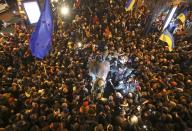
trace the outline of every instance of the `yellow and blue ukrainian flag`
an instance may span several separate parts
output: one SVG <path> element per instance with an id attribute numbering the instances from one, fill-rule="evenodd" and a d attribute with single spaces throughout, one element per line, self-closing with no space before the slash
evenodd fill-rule
<path id="1" fill-rule="evenodd" d="M 142 0 L 137 0 L 137 6 L 140 7 L 142 6 L 144 1 Z"/>
<path id="2" fill-rule="evenodd" d="M 177 16 L 177 20 L 178 19 L 184 24 L 186 20 L 188 12 L 188 10 L 186 9 L 181 13 L 180 12 L 179 16 Z"/>
<path id="3" fill-rule="evenodd" d="M 125 10 L 127 11 L 131 11 L 132 10 L 134 5 L 136 1 L 137 0 L 127 0 L 127 2 L 125 4 Z"/>
<path id="4" fill-rule="evenodd" d="M 175 30 L 177 26 L 175 22 L 172 22 L 170 23 L 169 24 L 167 27 L 167 30 L 171 33 L 173 33 Z"/>
<path id="5" fill-rule="evenodd" d="M 175 45 L 174 44 L 174 39 L 172 34 L 167 30 L 165 30 L 162 34 L 159 39 L 162 41 L 166 42 L 168 44 L 169 50 L 170 51 L 172 51 Z"/>

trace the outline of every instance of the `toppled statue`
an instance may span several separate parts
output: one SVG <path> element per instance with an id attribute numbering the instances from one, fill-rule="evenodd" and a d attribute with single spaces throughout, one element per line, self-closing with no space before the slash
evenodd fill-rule
<path id="1" fill-rule="evenodd" d="M 135 80 L 134 79 L 134 69 L 127 66 L 128 61 L 128 57 L 124 56 L 126 55 L 121 56 L 117 56 L 117 53 L 116 56 L 109 55 L 104 57 L 103 55 L 99 55 L 94 58 L 92 58 L 90 59 L 88 67 L 89 67 L 89 73 L 92 78 L 93 87 L 92 88 L 92 93 L 97 94 L 99 93 L 104 94 L 106 88 L 107 88 L 110 86 L 116 91 L 120 92 L 125 95 L 129 93 L 130 92 L 134 92 L 137 86 L 138 86 L 138 82 Z"/>

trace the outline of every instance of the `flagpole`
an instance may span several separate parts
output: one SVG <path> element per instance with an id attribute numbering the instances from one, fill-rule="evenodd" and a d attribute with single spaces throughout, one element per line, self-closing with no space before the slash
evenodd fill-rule
<path id="1" fill-rule="evenodd" d="M 88 8 L 89 12 L 92 14 L 93 14 L 89 6 Z"/>
<path id="2" fill-rule="evenodd" d="M 48 79 L 47 72 L 45 66 L 45 64 L 43 64 L 45 75 L 46 73 L 46 75 Z"/>

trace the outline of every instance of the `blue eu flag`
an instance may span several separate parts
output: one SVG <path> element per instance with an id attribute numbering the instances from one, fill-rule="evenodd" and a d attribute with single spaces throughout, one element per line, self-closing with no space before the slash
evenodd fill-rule
<path id="1" fill-rule="evenodd" d="M 42 59 L 48 54 L 51 47 L 52 38 L 53 26 L 53 22 L 51 9 L 49 0 L 45 0 L 44 9 L 42 11 L 41 15 L 33 33 L 32 34 L 30 40 L 30 48 L 33 56 L 37 57 L 38 58 Z"/>

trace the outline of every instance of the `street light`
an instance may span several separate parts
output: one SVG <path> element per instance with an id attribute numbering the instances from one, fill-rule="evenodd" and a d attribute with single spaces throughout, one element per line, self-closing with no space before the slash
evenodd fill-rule
<path id="1" fill-rule="evenodd" d="M 69 14 L 69 8 L 67 6 L 63 6 L 62 8 L 61 6 L 61 14 L 64 15 L 64 16 Z"/>

